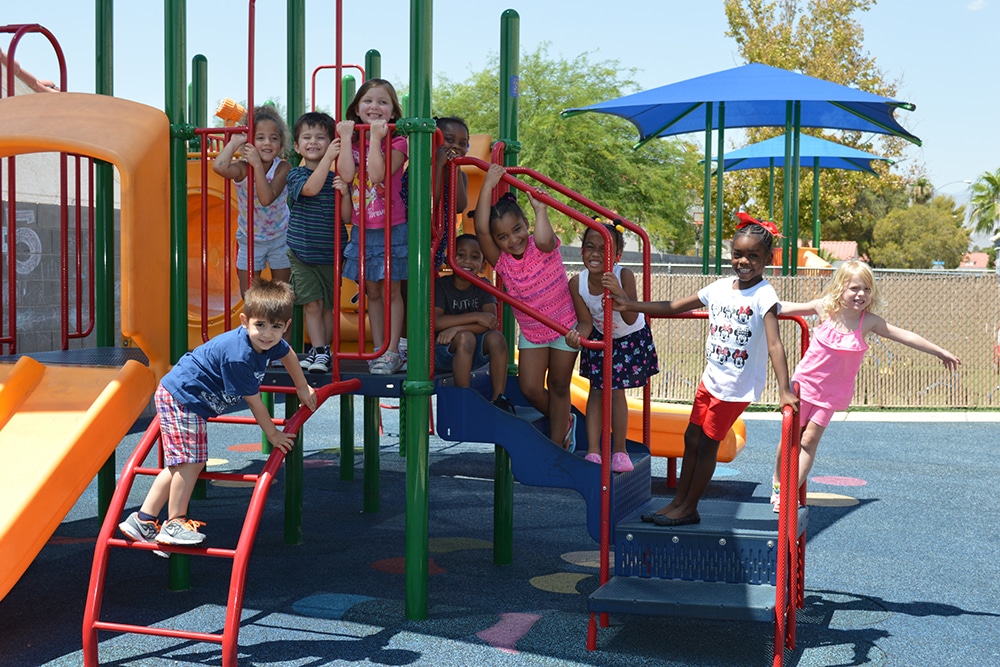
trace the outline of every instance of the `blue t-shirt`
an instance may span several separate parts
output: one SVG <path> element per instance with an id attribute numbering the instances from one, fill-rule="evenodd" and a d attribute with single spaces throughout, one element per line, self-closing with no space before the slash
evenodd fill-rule
<path id="1" fill-rule="evenodd" d="M 252 346 L 247 329 L 242 327 L 220 334 L 191 352 L 186 353 L 160 382 L 176 401 L 191 411 L 207 419 L 218 415 L 242 401 L 244 397 L 258 394 L 269 360 L 284 358 L 291 349 L 284 339 L 264 353 L 257 352 Z"/>

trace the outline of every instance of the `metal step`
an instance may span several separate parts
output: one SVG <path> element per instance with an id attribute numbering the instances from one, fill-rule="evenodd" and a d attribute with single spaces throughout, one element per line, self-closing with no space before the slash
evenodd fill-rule
<path id="1" fill-rule="evenodd" d="M 639 513 L 617 524 L 615 569 L 617 577 L 630 577 L 773 586 L 776 582 L 777 556 L 778 516 L 767 502 L 745 503 L 705 500 L 698 504 L 701 523 L 675 527 L 663 527 L 640 521 L 641 513 L 656 511 L 667 502 L 662 498 L 655 498 L 646 503 Z M 804 534 L 808 521 L 808 508 L 800 508 L 798 520 L 799 535 Z"/>
<path id="2" fill-rule="evenodd" d="M 776 589 L 770 585 L 734 584 L 615 576 L 588 597 L 588 610 L 595 613 L 611 613 L 650 616 L 674 616 L 729 620 L 770 622 L 774 620 Z"/>

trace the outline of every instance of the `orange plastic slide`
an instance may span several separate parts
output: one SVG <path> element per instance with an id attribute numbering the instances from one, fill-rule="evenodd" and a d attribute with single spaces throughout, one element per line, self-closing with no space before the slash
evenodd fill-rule
<path id="1" fill-rule="evenodd" d="M 121 332 L 143 350 L 156 377 L 164 376 L 170 364 L 169 287 L 170 264 L 169 175 L 170 122 L 162 111 L 142 104 L 109 96 L 80 93 L 47 93 L 0 98 L 0 156 L 42 152 L 64 152 L 97 158 L 116 165 L 121 180 L 120 237 L 120 291 Z"/>
<path id="2" fill-rule="evenodd" d="M 28 357 L 22 357 L 14 364 L 0 364 L 0 472 L 0 600 L 13 587 L 148 404 L 156 385 L 156 379 L 150 368 L 130 360 L 122 368 L 61 366 L 45 366 Z"/>
<path id="3" fill-rule="evenodd" d="M 684 443 L 684 433 L 687 428 L 691 410 L 691 405 L 652 403 L 650 421 L 650 452 L 652 456 L 679 458 L 683 457 Z M 738 419 L 726 437 L 720 444 L 716 461 L 729 462 L 735 459 L 746 443 L 746 428 L 742 419 Z M 628 398 L 629 416 L 627 439 L 642 443 L 642 400 Z M 574 372 L 571 388 L 571 399 L 574 406 L 585 415 L 589 391 L 589 380 Z"/>

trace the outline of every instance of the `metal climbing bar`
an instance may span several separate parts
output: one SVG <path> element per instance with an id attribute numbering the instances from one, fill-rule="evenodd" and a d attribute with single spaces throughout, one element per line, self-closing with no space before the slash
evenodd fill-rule
<path id="1" fill-rule="evenodd" d="M 248 563 L 263 511 L 272 482 L 285 457 L 285 453 L 275 447 L 258 475 L 234 473 L 203 473 L 199 478 L 255 481 L 246 517 L 235 549 L 172 546 L 131 541 L 113 537 L 134 483 L 138 475 L 157 475 L 161 470 L 144 468 L 140 466 L 160 438 L 159 418 L 155 417 L 122 470 L 120 481 L 97 539 L 83 622 L 83 642 L 84 664 L 90 667 L 98 666 L 98 631 L 153 635 L 220 644 L 222 648 L 222 663 L 224 667 L 236 667 L 238 638 Z M 224 627 L 222 634 L 103 621 L 99 618 L 105 584 L 109 555 L 111 547 L 228 558 L 233 560 Z M 331 396 L 358 391 L 361 381 L 353 379 L 329 384 L 317 389 L 317 408 Z M 295 434 L 313 412 L 303 405 L 287 420 L 276 420 L 275 424 L 283 424 L 285 433 Z"/>

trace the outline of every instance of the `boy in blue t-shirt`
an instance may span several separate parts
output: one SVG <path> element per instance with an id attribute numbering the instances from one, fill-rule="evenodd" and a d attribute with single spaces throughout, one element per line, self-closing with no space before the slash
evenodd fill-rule
<path id="1" fill-rule="evenodd" d="M 278 431 L 260 397 L 259 389 L 269 361 L 280 360 L 292 379 L 299 399 L 312 410 L 316 409 L 315 392 L 307 383 L 297 356 L 282 336 L 290 324 L 295 297 L 289 284 L 256 278 L 245 294 L 240 327 L 219 335 L 183 356 L 162 379 L 154 397 L 160 428 L 165 467 L 157 476 L 140 508 L 118 526 L 131 540 L 176 545 L 198 545 L 206 538 L 197 528 L 203 523 L 187 518 L 188 504 L 196 482 L 207 460 L 207 419 L 218 415 L 244 400 L 270 443 L 286 453 L 294 443 L 294 436 Z M 164 504 L 168 505 L 168 521 L 160 527 L 157 518 Z M 168 556 L 158 550 L 157 555 Z"/>
<path id="2" fill-rule="evenodd" d="M 471 370 L 489 362 L 492 390 L 492 403 L 513 414 L 514 408 L 504 394 L 507 372 L 508 353 L 505 337 L 498 329 L 496 298 L 481 287 L 454 274 L 437 278 L 435 285 L 435 364 L 438 369 L 453 371 L 455 387 L 469 387 Z M 456 237 L 455 258 L 459 267 L 477 276 L 483 269 L 484 259 L 477 237 L 472 234 L 463 234 Z"/>
<path id="3" fill-rule="evenodd" d="M 313 348 L 301 362 L 301 367 L 311 372 L 331 372 L 330 347 L 333 333 L 334 266 L 342 260 L 336 253 L 336 238 L 339 233 L 341 254 L 348 243 L 347 230 L 343 223 L 344 217 L 349 223 L 351 208 L 348 188 L 331 169 L 341 149 L 341 141 L 336 135 L 336 123 L 327 113 L 307 112 L 298 118 L 293 126 L 294 148 L 302 157 L 302 163 L 288 172 L 287 183 L 289 217 L 287 237 L 291 267 L 291 280 L 297 299 L 296 304 L 303 306 L 304 327 Z M 342 216 L 340 222 L 336 218 L 336 189 L 348 197 L 342 201 Z"/>

